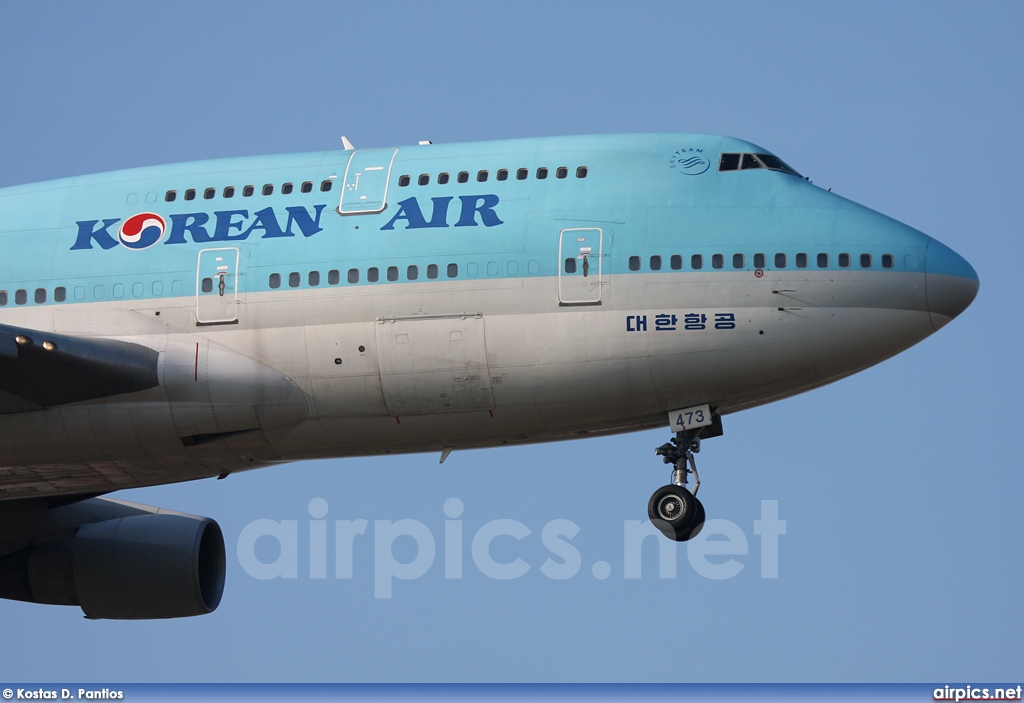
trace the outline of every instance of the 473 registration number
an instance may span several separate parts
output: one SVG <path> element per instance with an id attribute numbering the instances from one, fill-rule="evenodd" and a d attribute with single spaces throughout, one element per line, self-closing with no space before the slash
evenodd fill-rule
<path id="1" fill-rule="evenodd" d="M 676 432 L 711 425 L 713 420 L 711 410 L 708 404 L 694 406 L 678 410 L 670 411 L 669 416 L 671 430 Z"/>

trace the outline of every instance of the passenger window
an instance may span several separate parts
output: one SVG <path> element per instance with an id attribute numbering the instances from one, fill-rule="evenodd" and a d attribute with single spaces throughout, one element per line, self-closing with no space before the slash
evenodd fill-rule
<path id="1" fill-rule="evenodd" d="M 0 306 L 6 306 L 8 303 L 8 292 L 5 290 L 0 290 Z"/>
<path id="2" fill-rule="evenodd" d="M 235 187 L 231 186 L 228 186 L 223 189 L 223 198 L 232 198 L 235 193 Z"/>
<path id="3" fill-rule="evenodd" d="M 712 267 L 715 269 L 722 269 L 724 266 L 724 256 L 721 254 L 714 254 L 712 257 Z"/>
<path id="4" fill-rule="evenodd" d="M 272 273 L 269 277 L 269 287 L 272 289 L 276 289 L 280 287 L 281 283 L 281 278 L 280 274 L 276 273 Z"/>
<path id="5" fill-rule="evenodd" d="M 458 173 L 457 180 L 458 183 L 467 183 L 469 179 L 469 172 L 463 171 Z"/>
<path id="6" fill-rule="evenodd" d="M 524 168 L 518 168 L 516 176 L 517 180 L 524 180 L 528 178 L 528 169 Z"/>
<path id="7" fill-rule="evenodd" d="M 54 289 L 54 301 L 59 303 L 66 301 L 66 287 L 61 286 Z"/>
<path id="8" fill-rule="evenodd" d="M 850 266 L 850 255 L 847 253 L 840 253 L 838 257 L 838 265 L 843 268 L 846 268 Z"/>
<path id="9" fill-rule="evenodd" d="M 268 196 L 273 194 L 274 188 L 273 184 L 265 184 L 261 191 L 263 196 Z"/>
<path id="10" fill-rule="evenodd" d="M 776 253 L 774 257 L 774 264 L 775 268 L 780 269 L 785 268 L 787 264 L 786 257 L 786 253 Z"/>
<path id="11" fill-rule="evenodd" d="M 395 266 L 391 266 L 387 268 L 386 276 L 387 274 L 387 280 L 392 282 L 398 280 L 398 268 Z"/>
<path id="12" fill-rule="evenodd" d="M 548 169 L 545 167 L 539 167 L 536 172 L 536 178 L 539 180 L 543 180 L 547 178 L 548 174 Z"/>
<path id="13" fill-rule="evenodd" d="M 337 285 L 340 281 L 340 270 L 330 270 L 328 273 L 328 285 Z"/>
<path id="14" fill-rule="evenodd" d="M 42 304 L 46 302 L 47 298 L 47 290 L 44 288 L 37 288 L 34 293 L 34 302 L 37 304 Z"/>
<path id="15" fill-rule="evenodd" d="M 765 268 L 766 262 L 766 258 L 765 254 L 761 253 L 756 253 L 753 258 L 753 267 L 762 269 Z"/>
<path id="16" fill-rule="evenodd" d="M 650 269 L 653 271 L 657 271 L 661 269 L 662 265 L 662 261 L 661 256 L 657 255 L 650 256 Z"/>
<path id="17" fill-rule="evenodd" d="M 194 200 L 196 195 L 196 189 L 188 189 L 185 191 L 184 200 L 189 201 Z"/>
<path id="18" fill-rule="evenodd" d="M 564 269 L 566 274 L 572 274 L 576 273 L 577 267 L 577 263 L 575 258 L 570 257 L 570 258 L 565 259 Z M 631 270 L 637 270 L 632 268 L 632 258 L 637 258 L 633 256 L 630 260 L 631 266 Z"/>
<path id="19" fill-rule="evenodd" d="M 310 271 L 308 275 L 308 286 L 318 286 L 320 283 L 320 275 L 319 271 Z"/>
<path id="20" fill-rule="evenodd" d="M 739 253 L 733 255 L 732 261 L 732 265 L 734 269 L 740 269 L 744 268 L 745 258 L 743 254 Z"/>
<path id="21" fill-rule="evenodd" d="M 860 268 L 870 268 L 872 263 L 872 258 L 870 254 L 860 254 Z"/>
<path id="22" fill-rule="evenodd" d="M 202 279 L 201 284 L 201 289 L 203 293 L 208 293 L 212 292 L 213 288 L 213 282 L 211 277 L 207 277 Z"/>
<path id="23" fill-rule="evenodd" d="M 429 264 L 427 268 L 427 278 L 432 280 L 438 278 L 438 266 L 435 264 Z"/>
<path id="24" fill-rule="evenodd" d="M 588 174 L 588 168 L 584 166 L 579 166 L 576 171 L 576 178 L 586 178 Z"/>
<path id="25" fill-rule="evenodd" d="M 558 167 L 556 171 L 556 178 L 563 179 L 567 177 L 568 171 L 568 167 Z"/>
<path id="26" fill-rule="evenodd" d="M 799 268 L 806 268 L 808 263 L 808 258 L 806 253 L 797 253 L 795 260 L 796 266 Z"/>
<path id="27" fill-rule="evenodd" d="M 242 192 L 243 197 L 251 197 L 254 193 L 254 186 L 250 185 L 245 185 Z"/>
<path id="28" fill-rule="evenodd" d="M 407 267 L 407 280 L 413 281 L 418 279 L 418 267 L 415 265 L 411 265 Z"/>
<path id="29" fill-rule="evenodd" d="M 450 176 L 448 172 L 444 172 L 437 175 L 437 183 L 443 185 L 449 183 Z"/>
<path id="30" fill-rule="evenodd" d="M 299 272 L 293 272 L 289 274 L 289 286 L 294 288 L 299 286 L 301 278 Z"/>
<path id="31" fill-rule="evenodd" d="M 828 253 L 818 253 L 816 259 L 816 263 L 818 268 L 828 268 Z"/>
<path id="32" fill-rule="evenodd" d="M 479 170 L 477 176 L 477 182 L 487 182 L 489 174 L 487 170 Z"/>
<path id="33" fill-rule="evenodd" d="M 329 179 L 326 179 L 321 182 L 320 187 L 320 192 L 330 192 L 333 186 L 333 181 Z"/>
<path id="34" fill-rule="evenodd" d="M 410 183 L 410 175 L 401 175 L 398 180 L 398 185 L 401 187 L 407 187 Z"/>
<path id="35" fill-rule="evenodd" d="M 894 264 L 894 257 L 889 254 L 883 254 L 881 262 L 883 268 L 888 269 L 893 268 Z"/>
<path id="36" fill-rule="evenodd" d="M 418 185 L 423 186 L 429 185 L 430 181 L 430 174 L 421 174 L 418 179 Z"/>
<path id="37" fill-rule="evenodd" d="M 508 179 L 509 174 L 508 169 L 499 169 L 496 174 L 496 179 L 499 181 L 504 181 Z"/>
<path id="38" fill-rule="evenodd" d="M 293 191 L 293 185 L 291 182 L 282 184 L 281 189 L 281 194 L 291 194 Z"/>
<path id="39" fill-rule="evenodd" d="M 630 256 L 628 262 L 629 270 L 634 271 L 640 271 L 640 256 Z"/>
<path id="40" fill-rule="evenodd" d="M 165 202 L 172 202 L 176 200 L 177 194 L 175 190 L 168 190 L 165 195 Z"/>
<path id="41" fill-rule="evenodd" d="M 350 284 L 358 284 L 360 277 L 358 268 L 352 268 L 348 270 L 347 277 L 347 282 Z"/>
<path id="42" fill-rule="evenodd" d="M 376 267 L 370 267 L 367 272 L 367 278 L 368 282 L 374 283 L 379 281 L 379 269 Z"/>
<path id="43" fill-rule="evenodd" d="M 454 263 L 449 263 L 447 266 L 447 278 L 456 278 L 458 275 L 458 264 Z"/>
<path id="44" fill-rule="evenodd" d="M 723 153 L 720 158 L 719 171 L 729 171 L 738 170 L 740 154 L 736 153 Z"/>
<path id="45" fill-rule="evenodd" d="M 703 263 L 703 259 L 702 255 L 698 254 L 691 255 L 691 269 L 698 270 L 702 269 Z"/>
<path id="46" fill-rule="evenodd" d="M 216 193 L 216 188 L 206 188 L 204 192 L 204 199 L 209 200 L 214 198 Z"/>
<path id="47" fill-rule="evenodd" d="M 312 182 L 308 181 L 302 183 L 300 189 L 301 193 L 308 193 L 312 191 Z"/>
<path id="48" fill-rule="evenodd" d="M 682 270 L 682 255 L 672 255 L 670 259 L 670 266 L 672 270 Z"/>

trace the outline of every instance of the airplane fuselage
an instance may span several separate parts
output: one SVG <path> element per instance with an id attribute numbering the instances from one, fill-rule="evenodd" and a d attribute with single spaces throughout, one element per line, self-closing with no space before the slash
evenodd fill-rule
<path id="1" fill-rule="evenodd" d="M 0 396 L 1 498 L 93 493 L 218 475 L 274 463 L 309 458 L 452 449 L 559 439 L 663 426 L 670 410 L 707 403 L 722 415 L 812 389 L 880 362 L 931 334 L 971 302 L 978 278 L 962 258 L 924 234 L 813 185 L 786 167 L 765 168 L 768 151 L 736 139 L 690 135 L 625 135 L 524 140 L 226 159 L 120 171 L 0 190 L 0 233 L 5 251 L 0 323 L 69 337 L 115 339 L 157 351 L 155 386 L 66 403 Z M 741 168 L 750 154 L 765 155 L 756 167 Z"/>

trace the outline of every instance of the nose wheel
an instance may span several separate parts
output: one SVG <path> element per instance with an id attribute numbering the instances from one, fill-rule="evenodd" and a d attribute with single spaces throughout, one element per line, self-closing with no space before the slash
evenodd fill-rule
<path id="1" fill-rule="evenodd" d="M 704 506 L 696 496 L 700 483 L 694 457 L 700 450 L 699 430 L 684 431 L 678 432 L 671 441 L 656 449 L 656 454 L 662 456 L 664 463 L 673 465 L 672 483 L 661 487 L 654 492 L 649 501 L 648 514 L 651 521 L 666 537 L 675 541 L 688 541 L 701 531 L 706 518 Z M 694 487 L 692 493 L 687 486 L 689 473 L 694 475 Z"/>

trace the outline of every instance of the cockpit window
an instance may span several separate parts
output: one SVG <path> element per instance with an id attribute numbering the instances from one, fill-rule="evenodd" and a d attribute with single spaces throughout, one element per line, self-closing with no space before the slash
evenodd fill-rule
<path id="1" fill-rule="evenodd" d="M 799 176 L 801 175 L 778 157 L 771 154 L 756 154 L 757 158 L 763 163 L 766 168 L 773 170 L 785 172 L 794 175 Z"/>
<path id="2" fill-rule="evenodd" d="M 800 174 L 779 158 L 771 154 L 733 153 L 723 153 L 720 158 L 719 171 L 728 171 L 758 169 L 766 169 L 783 172 L 800 177 Z"/>
<path id="3" fill-rule="evenodd" d="M 736 153 L 723 153 L 720 158 L 720 162 L 719 171 L 728 171 L 737 170 L 739 166 L 740 154 Z"/>
<path id="4" fill-rule="evenodd" d="M 741 161 L 741 170 L 764 168 L 763 166 L 754 154 L 743 154 Z"/>

